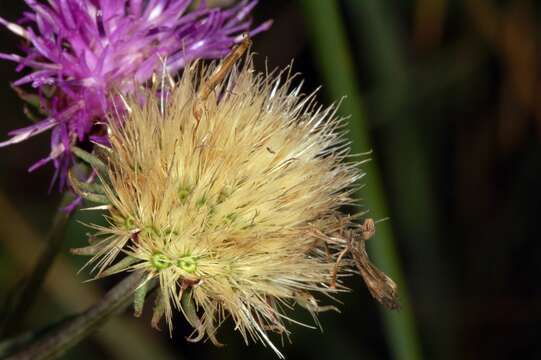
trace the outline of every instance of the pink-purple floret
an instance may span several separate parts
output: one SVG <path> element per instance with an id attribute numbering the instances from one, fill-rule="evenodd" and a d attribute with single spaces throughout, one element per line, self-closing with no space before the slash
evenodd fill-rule
<path id="1" fill-rule="evenodd" d="M 96 130 L 97 123 L 107 121 L 106 115 L 113 110 L 112 99 L 115 93 L 128 94 L 138 87 L 143 85 L 165 64 L 168 72 L 173 74 L 195 59 L 219 58 L 225 55 L 233 45 L 241 40 L 244 33 L 252 35 L 265 30 L 270 26 L 270 22 L 266 22 L 251 30 L 249 16 L 257 1 L 244 1 L 229 9 L 224 10 L 207 8 L 204 2 L 192 11 L 188 9 L 192 0 L 50 0 L 46 3 L 30 0 L 25 0 L 30 9 L 16 25 L 0 18 L 0 23 L 26 40 L 23 48 L 24 56 L 0 53 L 0 58 L 18 63 L 17 71 L 29 68 L 32 72 L 16 81 L 13 86 L 30 85 L 37 90 L 48 117 L 30 126 L 9 132 L 10 139 L 0 143 L 0 147 L 18 143 L 38 134 L 51 129 L 51 153 L 30 167 L 32 171 L 52 161 L 56 170 L 53 182 L 57 180 L 60 190 L 66 189 L 67 172 L 75 161 L 70 147 L 83 142 L 107 144 L 105 133 Z M 45 96 L 50 87 L 56 89 L 52 97 Z"/>

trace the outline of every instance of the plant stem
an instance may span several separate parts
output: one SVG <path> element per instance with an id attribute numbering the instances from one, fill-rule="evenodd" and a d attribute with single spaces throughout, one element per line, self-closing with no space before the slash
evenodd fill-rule
<path id="1" fill-rule="evenodd" d="M 7 360 L 20 360 L 31 359 L 36 360 L 55 359 L 84 339 L 105 322 L 109 317 L 126 309 L 132 300 L 133 293 L 143 280 L 144 276 L 144 272 L 135 272 L 120 282 L 107 293 L 100 302 L 81 314 L 52 327 L 30 344 L 26 346 L 19 352 L 7 358 Z"/>
<path id="2" fill-rule="evenodd" d="M 319 1 L 301 0 L 312 39 L 312 43 L 325 82 L 328 86 L 328 94 L 334 98 L 339 98 L 345 95 L 349 96 L 341 104 L 341 113 L 351 115 L 350 132 L 353 153 L 364 153 L 372 148 L 368 132 L 360 94 L 355 82 L 356 76 L 337 3 L 333 1 Z M 373 255 L 375 264 L 390 275 L 395 280 L 399 287 L 400 295 L 401 311 L 395 312 L 384 310 L 382 314 L 384 321 L 386 333 L 394 358 L 413 360 L 422 358 L 421 350 L 407 288 L 396 249 L 392 232 L 389 226 L 378 226 L 377 239 L 369 240 L 368 245 Z M 367 206 L 371 210 L 372 216 L 385 217 L 388 213 L 379 168 L 374 160 L 364 165 L 367 186 L 363 188 L 361 194 Z"/>
<path id="3" fill-rule="evenodd" d="M 151 328 L 147 324 L 132 317 L 116 317 L 103 326 L 94 336 L 96 344 L 115 359 L 145 360 L 151 358 L 155 360 L 180 360 L 179 354 L 173 354 L 162 346 L 158 337 L 153 336 Z M 64 254 L 60 252 L 43 284 L 43 290 L 54 304 L 58 306 L 66 313 L 78 313 L 98 302 L 103 297 L 103 293 L 97 286 L 97 282 L 81 284 L 81 280 L 74 275 L 78 271 L 68 260 Z M 18 208 L 7 199 L 0 190 L 0 214 L 10 214 L 5 217 L 0 217 L 0 239 L 2 248 L 14 263 L 14 273 L 28 273 L 36 261 L 28 255 L 28 249 L 39 249 L 44 243 L 45 239 L 40 237 L 21 214 Z M 0 342 L 0 358 L 13 352 L 8 350 L 17 347 L 22 343 L 28 343 L 33 339 L 24 334 Z M 129 341 L 131 346 L 124 346 Z"/>
<path id="4" fill-rule="evenodd" d="M 67 203 L 69 195 L 64 195 L 54 219 L 44 248 L 32 270 L 28 277 L 24 279 L 13 292 L 6 305 L 4 306 L 5 316 L 0 327 L 0 335 L 4 336 L 13 334 L 17 331 L 24 317 L 35 301 L 45 279 L 57 255 L 60 251 L 64 242 L 66 228 L 70 215 L 62 210 L 63 206 Z"/>
<path id="5" fill-rule="evenodd" d="M 442 304 L 448 303 L 453 294 L 448 290 L 453 288 L 446 279 L 452 278 L 447 267 L 440 239 L 445 238 L 440 227 L 441 217 L 440 210 L 436 204 L 433 174 L 434 161 L 439 158 L 438 147 L 442 134 L 438 122 L 422 123 L 422 111 L 434 105 L 434 99 L 447 97 L 440 92 L 431 90 L 432 100 L 421 99 L 425 87 L 430 87 L 429 82 L 449 83 L 456 71 L 447 73 L 443 76 L 431 76 L 432 81 L 428 82 L 412 71 L 414 68 L 406 55 L 408 51 L 404 47 L 407 42 L 401 30 L 403 26 L 396 14 L 396 4 L 388 0 L 345 0 L 351 18 L 359 20 L 356 39 L 363 46 L 361 56 L 372 79 L 379 92 L 379 98 L 374 98 L 370 110 L 373 117 L 379 120 L 384 138 L 380 151 L 384 151 L 389 187 L 393 192 L 394 224 L 401 232 L 401 240 L 411 252 L 409 275 L 417 280 L 417 298 L 423 302 L 423 317 L 418 319 L 426 332 L 431 334 L 431 351 L 437 359 L 453 359 L 458 356 L 453 354 L 456 342 L 450 311 L 441 311 Z M 443 7 L 444 0 L 432 0 L 432 6 Z M 441 115 L 433 112 L 425 118 L 438 119 Z M 452 57 L 456 69 L 457 57 L 454 53 Z M 404 170 L 407 166 L 408 175 L 404 177 Z M 429 320 L 435 317 L 440 320 L 436 322 Z M 420 102 L 424 105 L 415 108 Z"/>

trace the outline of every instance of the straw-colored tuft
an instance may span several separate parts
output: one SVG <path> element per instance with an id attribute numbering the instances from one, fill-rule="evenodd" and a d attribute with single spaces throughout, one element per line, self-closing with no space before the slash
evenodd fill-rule
<path id="1" fill-rule="evenodd" d="M 144 106 L 139 106 L 140 100 L 127 102 L 129 113 L 120 126 L 110 127 L 111 149 L 106 174 L 99 174 L 104 184 L 104 195 L 110 204 L 109 226 L 98 229 L 104 239 L 91 247 L 95 254 L 93 261 L 100 275 L 143 268 L 149 278 L 158 276 L 160 285 L 153 323 L 156 327 L 163 315 L 171 329 L 173 311 L 181 311 L 195 330 L 191 339 L 196 341 L 206 337 L 217 345 L 216 328 L 229 317 L 245 340 L 260 340 L 280 354 L 269 338 L 269 331 L 288 336 L 285 323 L 292 322 L 286 314 L 295 304 L 304 307 L 315 316 L 317 312 L 336 308 L 321 304 L 335 293 L 346 290 L 342 278 L 353 271 L 355 260 L 346 255 L 355 243 L 362 241 L 362 227 L 355 224 L 352 217 L 339 211 L 340 206 L 355 204 L 350 196 L 356 183 L 361 177 L 357 164 L 347 161 L 349 148 L 342 131 L 344 123 L 335 116 L 335 106 L 321 108 L 314 101 L 314 96 L 301 95 L 299 87 L 290 91 L 291 74 L 268 75 L 256 74 L 249 60 L 246 65 L 234 68 L 225 80 L 221 80 L 211 93 L 203 98 L 197 94 L 213 70 L 188 69 L 174 86 L 157 97 L 148 92 Z"/>

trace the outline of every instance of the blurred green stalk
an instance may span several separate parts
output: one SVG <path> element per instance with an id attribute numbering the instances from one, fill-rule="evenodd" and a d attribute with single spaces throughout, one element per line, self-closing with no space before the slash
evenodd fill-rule
<path id="1" fill-rule="evenodd" d="M 145 273 L 136 271 L 121 281 L 105 294 L 101 301 L 84 312 L 77 316 L 71 317 L 66 320 L 43 331 L 38 331 L 38 335 L 32 337 L 31 342 L 22 347 L 19 351 L 7 358 L 7 360 L 21 360 L 26 359 L 43 360 L 56 359 L 90 335 L 105 323 L 114 315 L 124 311 L 130 304 L 133 300 L 133 293 L 137 288 L 145 279 Z M 156 283 L 154 281 L 152 288 Z"/>
<path id="2" fill-rule="evenodd" d="M 34 303 L 42 287 L 44 281 L 57 255 L 61 250 L 64 242 L 66 227 L 70 216 L 67 212 L 63 211 L 63 207 L 67 205 L 70 200 L 69 195 L 64 195 L 54 218 L 48 235 L 46 239 L 46 244 L 30 273 L 17 285 L 7 303 L 3 306 L 4 316 L 0 328 L 0 335 L 11 335 L 17 332 L 25 316 Z"/>
<path id="3" fill-rule="evenodd" d="M 312 43 L 327 89 L 328 94 L 334 98 L 340 98 L 344 95 L 349 96 L 342 102 L 340 110 L 344 114 L 351 115 L 350 132 L 353 153 L 362 153 L 372 149 L 363 112 L 363 108 L 360 94 L 355 82 L 357 78 L 353 66 L 350 51 L 336 1 L 321 1 L 301 0 L 309 30 L 311 31 Z M 383 310 L 383 316 L 387 338 L 393 355 L 395 359 L 413 360 L 422 358 L 420 346 L 408 293 L 390 226 L 379 226 L 376 238 L 368 242 L 375 264 L 390 275 L 396 282 L 399 287 L 402 308 L 399 312 Z M 365 180 L 367 186 L 362 189 L 360 194 L 363 198 L 373 217 L 384 217 L 389 214 L 384 196 L 379 168 L 374 160 L 364 165 L 363 169 L 367 174 Z"/>
<path id="4" fill-rule="evenodd" d="M 448 85 L 463 77 L 464 66 L 459 66 L 460 62 L 456 52 L 451 53 L 454 68 L 449 67 L 442 73 L 423 78 L 415 69 L 428 70 L 426 64 L 410 63 L 405 46 L 409 45 L 411 40 L 404 38 L 400 18 L 396 16 L 397 7 L 395 2 L 388 0 L 345 0 L 346 8 L 350 17 L 359 21 L 359 25 L 355 27 L 356 39 L 362 45 L 357 47 L 377 90 L 377 96 L 371 99 L 371 122 L 377 118 L 382 126 L 385 140 L 379 150 L 385 153 L 387 183 L 393 194 L 393 223 L 401 232 L 401 239 L 409 251 L 411 264 L 409 273 L 417 282 L 417 295 L 422 305 L 422 316 L 416 319 L 425 332 L 431 334 L 430 349 L 424 349 L 439 359 L 455 359 L 456 338 L 450 311 L 441 311 L 452 299 L 452 277 L 446 263 L 441 240 L 445 238 L 440 227 L 441 215 L 435 197 L 433 174 L 434 160 L 439 158 L 438 149 L 441 139 L 440 123 L 432 121 L 442 117 L 434 107 L 435 102 L 449 99 L 449 94 L 442 90 Z M 431 21 L 443 22 L 445 7 L 444 1 L 438 0 L 432 6 L 439 7 L 439 15 L 432 15 Z M 417 7 L 425 7 L 423 11 L 429 11 L 424 0 L 416 2 Z M 472 54 L 467 56 L 470 64 L 476 63 Z M 445 65 L 439 60 L 438 67 Z M 406 168 L 408 175 L 403 176 Z M 435 27 L 444 27 L 441 23 Z"/>
<path id="5" fill-rule="evenodd" d="M 114 317 L 95 334 L 95 340 L 112 358 L 121 359 L 141 360 L 146 359 L 163 360 L 182 359 L 178 353 L 173 355 L 161 344 L 158 336 L 154 336 L 148 325 L 141 320 L 129 317 Z M 49 274 L 45 279 L 44 288 L 51 300 L 69 313 L 75 313 L 90 307 L 103 298 L 102 294 L 94 283 L 81 284 L 82 280 L 76 276 L 77 269 L 72 266 L 63 255 L 60 253 Z M 18 208 L 7 199 L 0 190 L 0 214 L 9 214 L 9 217 L 0 217 L 0 239 L 3 247 L 16 265 L 15 271 L 22 272 L 31 268 L 34 262 L 34 255 L 28 253 L 28 249 L 38 249 L 47 245 L 31 227 L 19 212 Z M 0 359 L 6 347 L 17 346 L 21 342 L 26 343 L 34 338 L 32 333 L 27 333 L 12 339 L 0 342 Z"/>

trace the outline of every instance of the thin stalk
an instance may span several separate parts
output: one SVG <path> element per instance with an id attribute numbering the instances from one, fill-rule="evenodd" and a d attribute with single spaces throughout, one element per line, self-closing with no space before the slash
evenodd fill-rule
<path id="1" fill-rule="evenodd" d="M 380 150 L 386 151 L 386 165 L 389 187 L 394 195 L 395 225 L 401 232 L 401 239 L 410 251 L 411 266 L 410 273 L 415 279 L 419 279 L 417 294 L 423 305 L 423 317 L 417 320 L 431 336 L 431 351 L 438 359 L 454 359 L 455 338 L 449 311 L 441 311 L 442 305 L 448 303 L 452 296 L 450 284 L 452 277 L 446 265 L 444 253 L 441 247 L 442 231 L 438 225 L 441 221 L 441 215 L 435 200 L 430 157 L 436 158 L 439 124 L 432 122 L 424 124 L 420 122 L 422 111 L 434 105 L 435 99 L 447 97 L 442 92 L 434 91 L 431 100 L 420 100 L 424 87 L 435 81 L 441 85 L 457 72 L 447 73 L 443 76 L 433 76 L 429 83 L 413 71 L 404 46 L 406 39 L 400 30 L 402 25 L 393 12 L 396 7 L 391 0 L 345 0 L 351 17 L 359 21 L 356 38 L 362 45 L 362 57 L 379 91 L 380 97 L 372 103 L 371 113 L 384 124 L 384 140 Z M 444 0 L 431 0 L 434 10 L 445 13 Z M 442 117 L 437 111 L 429 114 L 426 118 L 437 119 Z M 458 56 L 455 52 L 452 57 L 456 65 Z M 430 140 L 423 136 L 430 129 Z M 423 101 L 424 105 L 415 108 L 416 103 Z M 408 175 L 404 177 L 404 170 L 407 166 Z M 429 321 L 437 316 L 439 322 Z"/>
<path id="2" fill-rule="evenodd" d="M 135 360 L 144 359 L 163 360 L 180 359 L 178 354 L 173 354 L 163 347 L 158 337 L 153 336 L 151 328 L 143 321 L 129 317 L 116 317 L 103 326 L 94 336 L 96 343 L 115 359 L 128 359 Z M 77 313 L 95 304 L 103 297 L 103 293 L 97 286 L 97 282 L 81 284 L 81 279 L 76 276 L 77 270 L 61 252 L 55 261 L 43 286 L 43 290 L 54 304 L 62 308 L 65 313 Z M 28 249 L 39 249 L 44 243 L 45 239 L 40 237 L 14 205 L 0 191 L 0 214 L 9 214 L 9 217 L 0 217 L 0 239 L 2 247 L 13 262 L 13 273 L 25 273 L 31 269 L 34 264 L 34 260 L 28 253 Z M 19 346 L 22 342 L 29 343 L 32 339 L 28 334 L 0 341 L 0 358 L 13 352 L 9 350 Z M 124 346 L 129 342 L 131 346 Z"/>
<path id="3" fill-rule="evenodd" d="M 106 293 L 100 302 L 79 315 L 66 320 L 55 326 L 45 331 L 44 334 L 38 337 L 20 351 L 7 358 L 7 360 L 24 360 L 28 359 L 39 360 L 56 359 L 91 334 L 107 321 L 110 317 L 123 311 L 127 308 L 132 300 L 133 293 L 143 280 L 145 276 L 143 272 L 136 272 L 127 277 Z"/>
<path id="4" fill-rule="evenodd" d="M 64 195 L 59 208 L 55 216 L 50 230 L 46 240 L 46 245 L 29 275 L 21 283 L 17 285 L 8 301 L 4 306 L 5 316 L 0 327 L 0 336 L 10 335 L 16 332 L 26 314 L 33 304 L 54 261 L 57 255 L 61 251 L 64 241 L 66 228 L 70 215 L 62 209 L 68 201 L 69 195 Z"/>
<path id="5" fill-rule="evenodd" d="M 360 94 L 355 82 L 356 76 L 351 58 L 351 54 L 347 41 L 337 3 L 333 1 L 320 1 L 302 0 L 301 2 L 312 40 L 313 49 L 330 96 L 337 98 L 347 95 L 341 106 L 341 113 L 351 115 L 350 128 L 350 134 L 352 142 L 352 152 L 357 153 L 363 153 L 372 149 Z M 422 358 L 421 350 L 407 288 L 396 249 L 392 232 L 390 226 L 378 226 L 377 237 L 369 241 L 368 245 L 376 265 L 389 274 L 398 283 L 402 308 L 399 312 L 382 310 L 386 335 L 394 358 L 413 360 Z M 366 174 L 365 181 L 367 185 L 363 188 L 359 194 L 363 198 L 373 217 L 384 217 L 389 214 L 384 194 L 379 167 L 373 160 L 362 167 Z"/>

